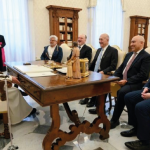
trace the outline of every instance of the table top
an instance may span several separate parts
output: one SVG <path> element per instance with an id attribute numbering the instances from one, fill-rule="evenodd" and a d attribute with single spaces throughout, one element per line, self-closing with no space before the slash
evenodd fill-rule
<path id="1" fill-rule="evenodd" d="M 23 62 L 9 62 L 5 64 L 15 72 L 20 75 L 24 76 L 24 77 L 32 82 L 38 86 L 45 90 L 56 89 L 69 87 L 82 85 L 89 84 L 108 82 L 110 82 L 115 81 L 120 79 L 117 77 L 106 75 L 101 74 L 99 73 L 93 72 L 91 71 L 89 76 L 84 78 L 78 79 L 66 79 L 66 77 L 65 75 L 60 73 L 56 71 L 54 72 L 58 75 L 47 76 L 43 77 L 29 77 L 29 76 L 18 71 L 17 69 L 13 68 L 13 66 L 19 65 L 23 65 Z M 45 65 L 45 61 L 32 61 L 34 62 L 29 62 L 33 65 Z"/>
<path id="2" fill-rule="evenodd" d="M 101 74 L 99 73 L 93 72 L 91 71 L 89 76 L 84 78 L 78 79 L 66 79 L 66 77 L 65 75 L 60 73 L 56 71 L 55 72 L 57 75 L 42 77 L 29 77 L 29 76 L 18 71 L 17 69 L 13 68 L 13 66 L 19 65 L 23 65 L 23 62 L 9 62 L 5 64 L 18 74 L 23 76 L 34 83 L 35 84 L 44 90 L 56 89 L 63 88 L 70 86 L 70 87 L 75 86 L 83 85 L 87 84 L 87 85 L 92 83 L 96 83 L 109 82 L 119 80 L 119 78 L 117 77 L 106 75 Z M 45 65 L 45 61 L 31 61 L 33 62 L 29 62 L 33 65 Z"/>
<path id="3" fill-rule="evenodd" d="M 7 64 L 6 62 L 8 73 L 9 74 L 15 76 L 17 76 L 21 84 L 19 86 L 29 95 L 37 102 L 42 106 L 46 106 L 67 102 L 74 100 L 81 99 L 86 97 L 90 97 L 105 94 L 111 92 L 110 89 L 110 84 L 109 83 L 120 79 L 118 77 L 110 76 L 99 73 L 93 72 L 91 71 L 88 77 L 83 78 L 79 79 L 66 79 L 65 75 L 55 71 L 56 75 L 43 77 L 30 77 L 27 75 L 22 73 L 13 67 L 14 66 L 23 64 L 23 62 L 8 62 Z M 29 62 L 33 65 L 45 65 L 45 61 L 32 61 L 34 62 Z"/>

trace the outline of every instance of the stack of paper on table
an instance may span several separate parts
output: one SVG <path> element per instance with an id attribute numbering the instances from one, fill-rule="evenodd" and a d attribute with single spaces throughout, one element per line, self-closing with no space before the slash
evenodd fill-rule
<path id="1" fill-rule="evenodd" d="M 51 69 L 43 66 L 35 65 L 19 65 L 17 66 L 13 66 L 14 68 L 23 73 L 26 74 L 31 77 L 47 76 L 55 75 L 57 74 L 55 74 L 50 71 L 54 71 Z"/>
<path id="2" fill-rule="evenodd" d="M 33 77 L 47 76 L 55 75 L 57 75 L 51 72 L 37 72 L 35 73 L 26 73 L 28 76 Z"/>
<path id="3" fill-rule="evenodd" d="M 58 71 L 62 73 L 67 73 L 67 67 L 64 67 L 60 69 L 55 69 Z"/>

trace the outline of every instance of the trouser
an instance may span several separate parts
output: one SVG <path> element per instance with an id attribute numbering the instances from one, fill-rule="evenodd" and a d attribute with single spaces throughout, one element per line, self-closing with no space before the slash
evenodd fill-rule
<path id="1" fill-rule="evenodd" d="M 114 112 L 111 120 L 115 122 L 118 121 L 121 115 L 125 105 L 124 98 L 125 95 L 130 92 L 138 90 L 142 88 L 142 84 L 140 82 L 139 84 L 135 84 L 129 85 L 131 84 L 124 85 L 123 88 L 122 86 L 120 90 L 118 90 L 117 95 L 117 101 L 115 105 Z"/>
<path id="2" fill-rule="evenodd" d="M 150 139 L 150 99 L 144 100 L 143 99 L 141 96 L 141 92 L 144 90 L 139 90 L 137 91 L 131 92 L 125 95 L 124 99 L 128 110 L 128 121 L 129 125 L 135 126 L 134 127 L 136 130 L 137 128 L 137 137 L 141 140 L 149 141 Z"/>

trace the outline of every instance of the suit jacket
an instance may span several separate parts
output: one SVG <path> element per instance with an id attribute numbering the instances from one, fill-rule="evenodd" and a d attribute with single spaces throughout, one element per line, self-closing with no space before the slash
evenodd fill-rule
<path id="1" fill-rule="evenodd" d="M 150 55 L 143 49 L 134 60 L 127 73 L 127 84 L 133 84 L 142 83 L 142 81 L 144 81 L 148 79 L 150 68 Z M 121 78 L 122 80 L 123 76 L 123 72 L 126 66 L 128 61 L 132 55 L 134 53 L 132 52 L 131 52 L 127 54 L 123 62 L 120 66 L 115 72 L 114 75 Z"/>
<path id="2" fill-rule="evenodd" d="M 149 92 L 150 90 L 150 77 L 148 81 L 144 86 L 145 87 L 149 88 Z"/>
<path id="3" fill-rule="evenodd" d="M 103 55 L 102 58 L 100 65 L 100 70 L 98 71 L 103 71 L 105 75 L 106 73 L 107 75 L 107 73 L 112 71 L 116 69 L 117 64 L 118 60 L 118 51 L 114 48 L 110 46 L 108 46 Z M 94 58 L 90 66 L 89 70 L 94 71 L 95 65 L 100 52 L 102 48 L 99 48 L 96 53 Z"/>
<path id="4" fill-rule="evenodd" d="M 61 47 L 57 46 L 56 47 L 53 53 L 51 60 L 53 60 L 53 61 L 61 63 L 62 58 L 63 56 L 63 52 Z M 41 56 L 41 60 L 50 60 L 48 56 L 49 56 L 48 51 L 48 47 L 50 46 L 46 46 L 45 48 L 44 46 L 44 50 Z"/>
<path id="5" fill-rule="evenodd" d="M 5 41 L 4 36 L 0 35 L 0 44 L 2 42 L 1 48 L 2 46 L 2 48 L 6 45 Z"/>
<path id="6" fill-rule="evenodd" d="M 85 44 L 80 51 L 80 57 L 81 59 L 88 58 L 89 62 L 90 63 L 92 56 L 92 49 L 88 46 Z M 72 51 L 69 57 L 69 60 L 72 56 Z"/>

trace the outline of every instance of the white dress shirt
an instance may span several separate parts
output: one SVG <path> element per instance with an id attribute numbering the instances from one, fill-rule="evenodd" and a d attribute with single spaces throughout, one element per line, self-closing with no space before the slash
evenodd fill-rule
<path id="1" fill-rule="evenodd" d="M 57 45 L 53 47 L 49 46 L 48 49 L 48 54 L 50 59 L 51 59 L 54 51 Z"/>
<path id="2" fill-rule="evenodd" d="M 130 61 L 134 55 L 134 52 L 128 61 L 126 65 L 127 66 Z M 142 49 L 136 52 L 136 56 L 135 59 L 138 55 L 142 50 Z M 126 67 L 125 67 L 122 74 L 124 74 L 124 72 L 126 68 Z"/>
<path id="3" fill-rule="evenodd" d="M 102 58 L 108 46 L 109 45 L 105 46 L 106 47 L 102 48 L 103 50 L 101 58 Z M 99 71 L 101 69 L 99 64 Z M 100 54 L 100 53 L 99 52 L 99 54 Z M 97 58 L 98 58 L 98 57 L 97 56 Z"/>

